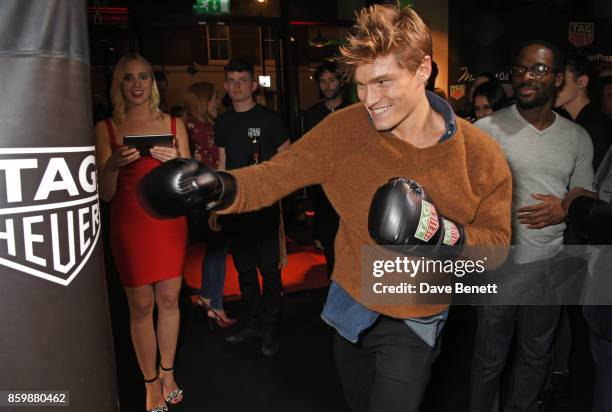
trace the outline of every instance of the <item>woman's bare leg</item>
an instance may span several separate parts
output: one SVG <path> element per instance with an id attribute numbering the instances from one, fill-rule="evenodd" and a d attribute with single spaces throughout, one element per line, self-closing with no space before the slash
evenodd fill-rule
<path id="1" fill-rule="evenodd" d="M 179 294 L 182 282 L 182 277 L 179 277 L 157 282 L 155 288 L 155 299 L 158 310 L 157 339 L 159 345 L 161 366 L 168 368 L 173 368 L 176 350 L 180 320 L 180 314 L 178 304 Z M 160 369 L 159 373 L 165 397 L 178 388 L 172 371 L 164 371 Z M 182 397 L 178 397 L 173 403 L 178 403 Z"/>
<path id="2" fill-rule="evenodd" d="M 132 341 L 140 368 L 145 379 L 149 380 L 157 376 L 157 368 L 156 364 L 157 354 L 157 341 L 155 333 L 153 321 L 154 293 L 152 284 L 133 288 L 125 288 L 130 312 L 130 329 Z M 145 385 L 147 393 L 146 398 L 146 409 L 149 410 L 159 405 L 165 405 L 162 389 L 158 380 Z"/>

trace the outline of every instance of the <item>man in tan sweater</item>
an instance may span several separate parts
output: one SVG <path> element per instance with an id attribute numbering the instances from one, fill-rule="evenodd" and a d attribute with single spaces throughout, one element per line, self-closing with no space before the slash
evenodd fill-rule
<path id="1" fill-rule="evenodd" d="M 511 174 L 503 154 L 495 142 L 469 123 L 456 118 L 448 102 L 424 89 L 431 71 L 431 36 L 428 28 L 412 9 L 376 5 L 359 13 L 356 29 L 341 50 L 348 74 L 356 83 L 361 103 L 333 113 L 286 151 L 259 165 L 223 173 L 170 164 L 164 166 L 163 175 L 182 174 L 180 196 L 187 196 L 190 202 L 204 201 L 209 208 L 220 209 L 220 213 L 238 213 L 261 208 L 304 186 L 320 184 L 341 218 L 335 243 L 336 261 L 329 293 L 321 318 L 337 331 L 335 342 L 336 362 L 348 402 L 354 410 L 393 412 L 417 411 L 429 378 L 431 366 L 439 351 L 439 335 L 447 315 L 447 305 L 380 305 L 366 302 L 361 292 L 361 263 L 364 246 L 375 245 L 368 232 L 368 214 L 372 197 L 378 188 L 396 175 L 413 179 L 427 191 L 440 215 L 462 227 L 465 245 L 501 245 L 502 253 L 493 260 L 504 259 L 510 239 Z M 160 199 L 161 184 L 152 176 L 148 192 L 157 212 L 166 215 L 182 213 L 176 202 Z"/>

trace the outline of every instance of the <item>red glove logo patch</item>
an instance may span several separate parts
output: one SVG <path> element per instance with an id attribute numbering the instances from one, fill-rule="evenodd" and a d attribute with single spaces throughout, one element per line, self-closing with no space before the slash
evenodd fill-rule
<path id="1" fill-rule="evenodd" d="M 419 222 L 417 229 L 414 235 L 414 237 L 419 239 L 425 242 L 427 242 L 435 235 L 439 228 L 439 221 L 437 212 L 435 206 L 425 200 L 422 200 L 421 211 Z"/>
<path id="2" fill-rule="evenodd" d="M 448 246 L 454 246 L 457 242 L 460 236 L 459 231 L 457 227 L 453 222 L 443 218 L 444 234 L 443 243 Z"/>

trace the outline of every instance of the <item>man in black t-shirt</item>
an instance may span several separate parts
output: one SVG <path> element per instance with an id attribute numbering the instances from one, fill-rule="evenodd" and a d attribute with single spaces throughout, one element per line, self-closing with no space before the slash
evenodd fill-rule
<path id="1" fill-rule="evenodd" d="M 335 111 L 351 105 L 343 94 L 343 86 L 341 80 L 341 76 L 336 63 L 326 63 L 317 68 L 314 78 L 318 85 L 322 99 L 304 112 L 302 121 L 303 133 L 305 134 L 330 114 Z M 320 185 L 308 187 L 308 197 L 312 200 L 314 212 L 313 225 L 313 237 L 320 242 L 326 257 L 327 273 L 330 277 L 335 263 L 334 244 L 339 225 L 339 216 L 327 198 Z"/>
<path id="2" fill-rule="evenodd" d="M 238 332 L 226 336 L 226 341 L 233 343 L 241 342 L 250 337 L 258 335 L 263 336 L 262 351 L 263 355 L 274 355 L 279 349 L 278 327 L 282 287 L 280 267 L 279 228 L 280 211 L 277 203 L 275 205 L 253 212 L 232 216 L 224 216 L 222 224 L 230 240 L 230 249 L 239 277 L 241 294 L 249 309 L 249 315 Z M 256 104 L 253 98 L 253 93 L 257 88 L 253 66 L 246 62 L 232 59 L 225 67 L 225 89 L 232 101 L 232 107 L 216 120 L 215 127 L 215 143 L 220 149 L 220 165 L 229 170 L 243 167 L 268 160 L 278 152 L 289 147 L 288 133 L 280 117 L 270 109 Z M 262 276 L 263 286 L 261 292 L 258 279 L 258 268 Z"/>

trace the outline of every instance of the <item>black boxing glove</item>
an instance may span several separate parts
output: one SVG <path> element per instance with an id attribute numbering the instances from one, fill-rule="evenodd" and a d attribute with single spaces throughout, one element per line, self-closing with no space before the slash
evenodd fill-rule
<path id="1" fill-rule="evenodd" d="M 140 181 L 137 188 L 138 197 L 142 206 L 150 213 L 159 217 L 168 218 L 173 218 L 184 215 L 199 208 L 210 209 L 223 209 L 233 202 L 236 192 L 236 182 L 234 177 L 228 173 L 214 171 L 196 160 L 176 158 L 163 163 L 144 176 Z"/>
<path id="2" fill-rule="evenodd" d="M 451 257 L 459 255 L 465 239 L 463 227 L 439 215 L 433 202 L 418 183 L 410 179 L 397 177 L 390 180 L 376 191 L 371 202 L 368 219 L 368 227 L 370 236 L 380 245 L 411 246 L 406 249 L 410 254 L 435 257 L 440 256 Z"/>

